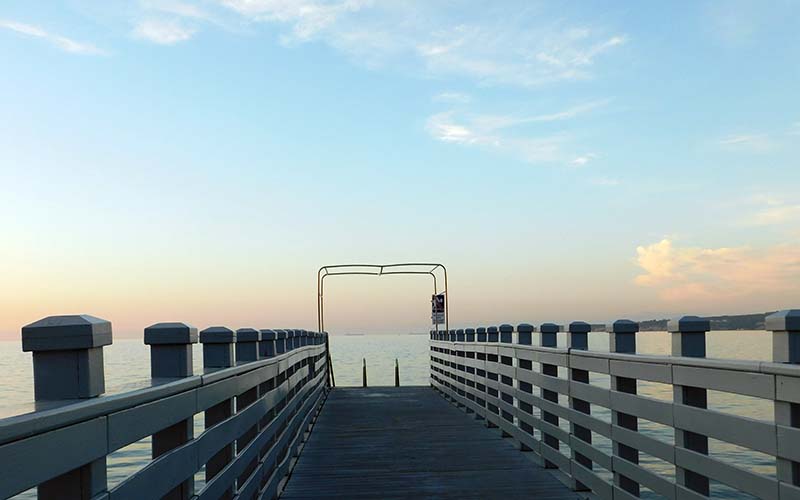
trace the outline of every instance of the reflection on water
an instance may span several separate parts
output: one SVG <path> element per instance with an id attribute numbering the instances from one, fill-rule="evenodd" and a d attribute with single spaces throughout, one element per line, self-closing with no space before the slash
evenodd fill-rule
<path id="1" fill-rule="evenodd" d="M 429 355 L 427 335 L 365 335 L 361 336 L 332 336 L 330 342 L 337 386 L 361 386 L 362 358 L 367 360 L 369 386 L 388 386 L 394 384 L 394 360 L 399 360 L 401 385 L 429 385 Z M 22 352 L 20 342 L 0 342 L 0 366 L 4 367 L 4 378 L 0 391 L 0 417 L 30 411 L 33 396 L 31 355 Z M 140 340 L 122 339 L 105 348 L 106 384 L 108 394 L 124 392 L 143 385 L 149 379 L 149 349 Z M 770 360 L 772 347 L 770 332 L 710 332 L 707 337 L 707 357 L 729 359 Z M 709 407 L 724 412 L 770 422 L 774 419 L 773 402 L 714 391 L 709 391 L 708 399 Z M 112 454 L 108 461 L 109 487 L 114 486 L 150 461 L 150 439 L 146 438 Z M 769 456 L 710 439 L 710 454 L 732 464 L 770 476 L 775 477 L 775 459 Z M 642 332 L 637 337 L 638 353 L 668 355 L 671 351 L 669 334 L 662 332 Z M 665 401 L 672 401 L 672 387 L 668 385 L 639 381 L 639 394 Z M 640 419 L 640 432 L 671 444 L 675 438 L 671 428 Z M 674 466 L 642 453 L 640 462 L 650 470 L 674 480 Z M 608 334 L 594 331 L 590 336 L 590 349 L 608 352 Z M 742 494 L 714 484 L 712 496 L 720 498 L 746 498 Z M 607 422 L 611 421 L 610 411 L 595 405 L 591 408 L 594 415 Z M 610 377 L 594 373 L 590 383 L 609 388 Z M 610 440 L 594 434 L 595 443 L 607 453 L 612 453 Z M 196 374 L 202 365 L 201 346 L 196 344 L 194 362 Z M 195 417 L 195 436 L 202 432 L 202 414 Z M 559 334 L 558 346 L 566 346 L 566 334 Z M 645 498 L 659 498 L 653 492 L 642 491 Z M 198 488 L 202 486 L 202 473 L 196 476 Z M 30 492 L 18 498 L 34 498 L 34 493 Z M 562 427 L 568 430 L 568 424 L 562 420 Z M 610 473 L 605 472 L 606 479 L 611 480 Z M 566 376 L 566 371 L 561 371 L 559 376 Z M 561 404 L 569 404 L 564 398 Z"/>

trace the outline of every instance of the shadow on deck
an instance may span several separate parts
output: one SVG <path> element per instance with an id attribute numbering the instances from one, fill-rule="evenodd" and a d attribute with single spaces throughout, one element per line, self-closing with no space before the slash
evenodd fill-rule
<path id="1" fill-rule="evenodd" d="M 579 498 L 548 472 L 536 465 L 509 442 L 451 405 L 429 387 L 381 388 L 337 388 L 331 391 L 281 497 L 286 500 L 332 498 L 340 499 L 461 498 L 519 498 L 554 499 Z"/>

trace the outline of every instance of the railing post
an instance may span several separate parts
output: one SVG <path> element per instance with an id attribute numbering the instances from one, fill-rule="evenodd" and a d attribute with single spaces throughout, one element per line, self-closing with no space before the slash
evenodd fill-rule
<path id="1" fill-rule="evenodd" d="M 459 342 L 464 342 L 465 340 L 465 333 L 464 329 L 457 329 L 456 332 L 456 340 Z"/>
<path id="2" fill-rule="evenodd" d="M 623 319 L 614 322 L 608 330 L 609 334 L 609 352 L 616 353 L 636 354 L 636 334 L 639 330 L 639 324 L 629 320 Z M 636 379 L 611 375 L 611 390 L 629 394 L 637 394 L 637 383 Z M 612 414 L 612 424 L 622 428 L 638 432 L 638 420 L 636 416 L 614 410 Z M 639 454 L 638 450 L 627 445 L 613 440 L 613 451 L 614 455 L 635 464 L 639 464 Z M 630 494 L 639 497 L 641 488 L 637 482 L 618 472 L 614 471 L 614 481 L 616 486 Z"/>
<path id="3" fill-rule="evenodd" d="M 173 323 L 158 323 L 146 328 L 144 332 L 144 343 L 150 345 L 151 357 L 151 374 L 153 378 L 169 377 L 180 378 L 193 376 L 193 367 L 192 344 L 197 342 L 197 329 L 184 323 L 171 322 Z M 193 418 L 188 418 L 159 431 L 153 434 L 151 443 L 153 460 L 158 457 L 192 440 L 194 436 L 193 429 Z M 164 498 L 178 500 L 184 500 L 190 498 L 194 491 L 194 477 L 192 476 L 168 493 Z"/>
<path id="4" fill-rule="evenodd" d="M 499 331 L 497 327 L 495 326 L 491 326 L 486 328 L 487 334 L 487 342 L 499 342 Z"/>
<path id="5" fill-rule="evenodd" d="M 513 326 L 509 324 L 504 324 L 499 327 L 500 342 L 509 344 L 513 343 Z"/>
<path id="6" fill-rule="evenodd" d="M 540 346 L 553 348 L 557 347 L 557 334 L 559 330 L 558 325 L 551 323 L 545 323 L 540 326 Z M 555 450 L 559 450 L 559 441 L 555 436 L 543 431 L 542 434 L 544 444 Z M 543 376 L 558 377 L 558 369 L 557 365 L 541 363 L 541 371 Z M 558 416 L 552 413 L 542 410 L 542 420 L 556 427 L 560 426 Z M 558 404 L 558 393 L 549 389 L 541 388 L 541 394 L 543 399 Z M 557 468 L 557 465 L 544 458 L 545 468 Z"/>
<path id="7" fill-rule="evenodd" d="M 284 354 L 287 350 L 287 330 L 277 329 L 279 330 L 275 330 L 276 334 L 275 351 L 277 355 Z"/>
<path id="8" fill-rule="evenodd" d="M 236 336 L 235 351 L 237 363 L 242 362 L 249 362 L 258 360 L 259 356 L 258 343 L 261 338 L 260 333 L 258 330 L 251 328 L 241 328 L 236 330 Z"/>
<path id="9" fill-rule="evenodd" d="M 22 351 L 33 353 L 34 395 L 37 402 L 43 401 L 92 398 L 105 392 L 102 346 L 112 344 L 112 323 L 102 319 L 86 315 L 47 317 L 22 328 Z M 78 500 L 102 494 L 107 489 L 106 460 L 105 456 L 37 485 L 38 499 L 59 499 Z M 106 436 L 87 436 L 87 439 L 100 439 L 105 442 Z"/>
<path id="10" fill-rule="evenodd" d="M 275 347 L 276 331 L 269 329 L 260 330 L 261 336 L 261 340 L 259 343 L 259 356 L 262 358 L 270 358 L 275 356 Z"/>
<path id="11" fill-rule="evenodd" d="M 476 337 L 478 342 L 486 342 L 487 340 L 487 334 L 486 330 L 488 330 L 484 327 L 478 327 L 476 330 Z"/>
<path id="12" fill-rule="evenodd" d="M 454 329 L 450 329 L 448 335 L 448 340 L 451 342 L 455 342 L 456 340 L 456 330 Z"/>
<path id="13" fill-rule="evenodd" d="M 570 351 L 575 350 L 588 350 L 588 335 L 591 330 L 591 326 L 588 323 L 580 321 L 571 322 L 568 329 L 568 347 Z M 590 429 L 570 421 L 570 433 L 578 439 L 590 445 L 592 442 L 592 437 Z M 570 397 L 570 406 L 573 410 L 587 415 L 591 413 L 591 406 L 589 402 L 575 397 Z M 582 369 L 570 368 L 570 381 L 585 384 L 589 384 L 589 371 Z M 576 451 L 572 446 L 571 449 L 572 459 L 578 464 L 590 470 L 594 467 L 590 458 Z M 584 491 L 590 489 L 579 481 L 575 480 L 575 489 Z"/>
<path id="14" fill-rule="evenodd" d="M 672 356 L 705 358 L 706 354 L 706 333 L 711 329 L 709 320 L 693 316 L 686 316 L 669 321 L 668 328 L 672 335 Z M 673 395 L 674 403 L 700 408 L 707 408 L 707 391 L 702 388 L 687 386 L 673 385 Z M 676 465 L 676 478 L 678 485 L 685 487 L 699 494 L 708 496 L 710 492 L 709 478 L 693 471 Z M 689 431 L 675 428 L 675 445 L 704 455 L 708 455 L 708 437 Z"/>
<path id="15" fill-rule="evenodd" d="M 468 342 L 473 342 L 476 340 L 475 329 L 473 328 L 466 328 L 465 331 L 465 341 Z"/>
<path id="16" fill-rule="evenodd" d="M 400 386 L 399 369 L 399 362 L 397 358 L 396 357 L 395 364 L 395 387 L 399 387 Z"/>
<path id="17" fill-rule="evenodd" d="M 250 328 L 242 328 L 236 330 L 235 337 L 235 344 L 236 364 L 248 363 L 258 360 L 258 341 L 260 338 L 260 331 Z M 242 411 L 258 399 L 259 386 L 257 385 L 237 395 L 235 399 L 235 412 L 238 413 Z M 241 453 L 252 441 L 258 433 L 258 421 L 242 433 L 240 438 L 236 440 L 236 447 L 237 453 Z M 255 462 L 259 457 L 255 457 L 244 468 L 242 473 L 239 477 L 238 484 L 240 488 L 255 468 Z"/>
<path id="18" fill-rule="evenodd" d="M 517 328 L 518 335 L 517 336 L 517 343 L 523 345 L 532 345 L 532 334 L 535 329 L 533 325 L 523 323 L 518 325 Z"/>
<path id="19" fill-rule="evenodd" d="M 366 362 L 365 358 L 362 358 L 362 385 L 365 389 L 367 386 L 367 371 Z"/>
<path id="20" fill-rule="evenodd" d="M 225 327 L 211 327 L 200 332 L 200 341 L 203 345 L 203 365 L 205 370 L 232 367 L 235 363 L 234 352 L 235 332 Z M 219 474 L 233 458 L 234 444 L 230 443 L 210 458 L 206 465 L 205 474 L 206 482 L 208 482 Z M 231 417 L 234 411 L 234 398 L 229 398 L 211 407 L 205 411 L 205 428 L 207 429 Z M 223 494 L 222 499 L 229 499 L 233 497 L 233 487 Z"/>
<path id="21" fill-rule="evenodd" d="M 773 361 L 779 363 L 800 364 L 800 309 L 781 311 L 768 316 L 766 320 L 766 329 L 772 331 L 773 343 Z M 800 427 L 800 404 L 776 400 L 774 409 L 775 425 L 796 428 Z M 779 482 L 786 483 L 800 488 L 800 462 L 795 462 L 789 459 L 777 458 L 777 477 Z"/>

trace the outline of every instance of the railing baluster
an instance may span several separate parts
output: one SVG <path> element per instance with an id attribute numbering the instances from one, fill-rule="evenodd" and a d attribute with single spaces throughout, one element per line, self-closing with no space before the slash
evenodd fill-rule
<path id="1" fill-rule="evenodd" d="M 86 315 L 47 317 L 22 328 L 22 351 L 33 353 L 34 393 L 36 402 L 92 398 L 105 392 L 104 375 L 103 346 L 112 344 L 112 323 L 102 319 Z M 38 499 L 43 500 L 55 499 L 77 500 L 100 495 L 107 490 L 106 456 L 104 456 L 44 482 L 38 485 Z M 106 442 L 106 436 L 93 436 L 85 438 Z"/>
<path id="2" fill-rule="evenodd" d="M 779 363 L 800 364 L 800 310 L 785 310 L 772 314 L 766 318 L 766 329 L 772 331 L 773 347 L 773 361 Z M 776 400 L 774 409 L 775 425 L 782 426 L 800 428 L 800 403 L 795 403 L 784 401 Z M 796 487 L 800 486 L 800 462 L 782 458 L 777 458 L 777 477 L 780 482 L 787 483 Z"/>
<path id="3" fill-rule="evenodd" d="M 192 361 L 192 344 L 197 342 L 197 329 L 184 323 L 159 323 L 146 328 L 144 334 L 144 342 L 151 346 L 151 377 L 156 378 L 178 378 L 189 377 L 193 375 Z M 159 431 L 152 435 L 152 458 L 154 459 L 192 440 L 194 436 L 193 429 L 193 418 L 188 418 Z M 190 498 L 194 491 L 194 478 L 190 477 L 163 497 L 173 500 L 184 500 Z"/>
<path id="4" fill-rule="evenodd" d="M 571 322 L 568 329 L 568 348 L 571 350 L 588 350 L 588 334 L 592 327 L 587 323 L 580 321 Z M 590 445 L 592 442 L 591 430 L 582 426 L 570 421 L 570 433 L 578 439 Z M 589 384 L 589 371 L 581 369 L 569 368 L 569 377 L 570 381 L 584 384 Z M 570 397 L 570 407 L 575 411 L 589 415 L 591 412 L 591 407 L 589 402 L 575 397 Z M 592 463 L 591 459 L 576 451 L 574 447 L 571 447 L 571 451 L 572 459 L 580 465 L 592 471 Z M 574 480 L 574 486 L 576 490 L 588 490 L 589 488 L 578 480 Z"/>
<path id="5" fill-rule="evenodd" d="M 553 348 L 557 347 L 557 333 L 559 329 L 558 325 L 551 323 L 545 323 L 540 326 L 540 343 L 541 347 L 549 347 Z M 545 363 L 541 363 L 541 372 L 543 376 L 558 377 L 558 369 L 557 365 Z M 543 443 L 555 450 L 559 450 L 559 442 L 557 438 L 549 433 L 543 432 Z M 542 420 L 557 427 L 559 426 L 559 420 L 558 416 L 545 410 L 541 410 Z M 548 389 L 540 388 L 542 398 L 548 401 L 558 404 L 558 393 Z M 545 458 L 544 463 L 546 468 L 557 468 L 556 464 L 546 459 Z"/>
<path id="6" fill-rule="evenodd" d="M 693 316 L 685 316 L 669 322 L 668 327 L 672 337 L 672 355 L 677 356 L 702 358 L 706 357 L 706 333 L 711 329 L 709 320 Z M 687 386 L 673 385 L 673 397 L 674 403 L 700 408 L 707 409 L 707 390 L 702 388 Z M 677 484 L 685 487 L 699 494 L 708 496 L 710 492 L 709 478 L 694 471 L 676 465 L 676 474 Z M 675 432 L 675 445 L 703 455 L 708 455 L 708 437 L 691 431 L 680 429 L 676 421 Z"/>
<path id="7" fill-rule="evenodd" d="M 235 332 L 225 327 L 210 327 L 200 332 L 200 341 L 203 345 L 203 362 L 204 370 L 232 367 L 235 363 L 234 352 Z M 234 443 L 230 442 L 210 458 L 206 464 L 205 475 L 207 483 L 217 476 L 234 457 Z M 234 412 L 234 398 L 229 398 L 209 408 L 204 412 L 205 428 L 207 429 L 231 417 Z M 234 490 L 232 487 L 223 494 L 222 498 L 227 500 L 233 497 Z"/>
<path id="8" fill-rule="evenodd" d="M 276 350 L 275 346 L 276 332 L 270 329 L 260 329 L 261 336 L 261 340 L 259 343 L 259 356 L 265 359 L 274 357 Z"/>
<path id="9" fill-rule="evenodd" d="M 636 334 L 639 330 L 638 323 L 623 319 L 614 322 L 609 329 L 609 352 L 616 353 L 636 354 Z M 611 375 L 611 390 L 629 394 L 637 394 L 637 383 L 636 379 Z M 638 431 L 638 420 L 636 416 L 614 410 L 612 414 L 612 424 L 633 431 Z M 614 455 L 635 464 L 639 464 L 639 452 L 634 448 L 613 440 L 613 451 Z M 614 478 L 615 485 L 630 494 L 638 497 L 641 493 L 639 484 L 626 476 L 614 471 Z"/>
<path id="10" fill-rule="evenodd" d="M 262 339 L 258 330 L 251 328 L 241 328 L 236 330 L 236 336 L 235 351 L 237 363 L 244 362 L 249 362 L 258 360 L 259 356 L 258 342 Z"/>

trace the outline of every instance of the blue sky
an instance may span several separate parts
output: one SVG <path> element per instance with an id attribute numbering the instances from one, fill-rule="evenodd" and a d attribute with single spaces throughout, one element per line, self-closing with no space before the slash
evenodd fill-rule
<path id="1" fill-rule="evenodd" d="M 454 322 L 538 321 L 742 312 L 800 306 L 800 98 L 800 5 L 791 1 L 654 2 L 440 2 L 277 0 L 180 0 L 23 2 L 6 0 L 0 7 L 0 107 L 1 270 L 7 283 L 0 295 L 0 333 L 14 337 L 22 324 L 43 315 L 73 311 L 109 316 L 124 334 L 164 319 L 242 326 L 315 325 L 314 276 L 319 265 L 343 262 L 443 261 L 451 270 Z M 427 328 L 428 283 L 345 280 L 332 302 L 330 323 L 343 330 L 385 331 Z"/>

